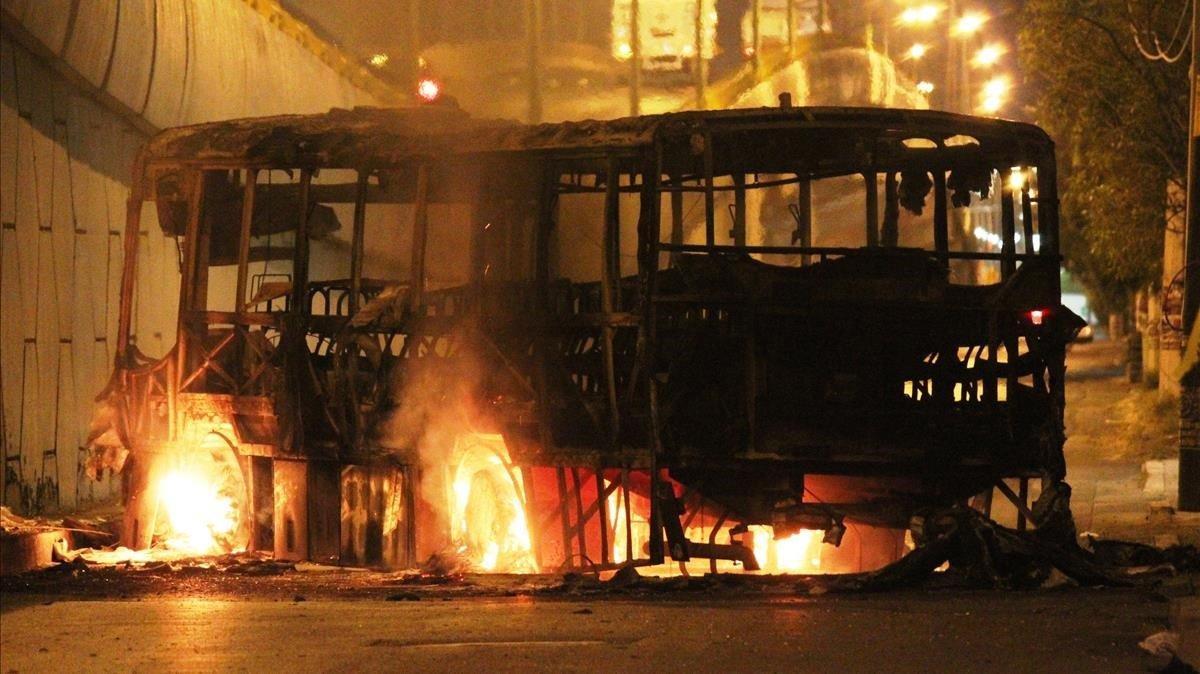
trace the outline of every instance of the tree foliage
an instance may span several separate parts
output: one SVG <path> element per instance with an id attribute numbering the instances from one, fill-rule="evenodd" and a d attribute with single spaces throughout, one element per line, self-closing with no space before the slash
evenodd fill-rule
<path id="1" fill-rule="evenodd" d="M 1182 189 L 1186 168 L 1188 85 L 1186 56 L 1173 63 L 1145 58 L 1134 35 L 1171 37 L 1191 0 L 1028 0 L 1022 12 L 1019 40 L 1021 68 L 1034 95 L 1037 120 L 1057 139 L 1059 150 L 1063 250 L 1068 268 L 1084 283 L 1102 309 L 1122 309 L 1131 293 L 1161 278 L 1163 233 L 1169 209 L 1182 209 L 1182 204 L 1167 199 L 1169 182 Z"/>

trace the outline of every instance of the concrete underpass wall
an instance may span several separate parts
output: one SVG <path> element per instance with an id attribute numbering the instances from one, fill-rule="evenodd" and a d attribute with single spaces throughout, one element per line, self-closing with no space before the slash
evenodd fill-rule
<path id="1" fill-rule="evenodd" d="M 25 513 L 66 509 L 114 496 L 119 481 L 110 475 L 98 483 L 83 476 L 84 445 L 97 393 L 104 387 L 113 364 L 125 211 L 131 165 L 138 149 L 156 128 L 228 118 L 378 104 L 350 71 L 335 69 L 329 46 L 302 39 L 304 29 L 269 1 L 213 0 L 0 0 L 0 215 L 0 428 L 3 468 L 0 484 L 3 504 Z M 150 207 L 142 218 L 134 328 L 137 345 L 147 354 L 160 355 L 173 345 L 178 286 L 178 254 L 175 242 L 162 236 Z"/>

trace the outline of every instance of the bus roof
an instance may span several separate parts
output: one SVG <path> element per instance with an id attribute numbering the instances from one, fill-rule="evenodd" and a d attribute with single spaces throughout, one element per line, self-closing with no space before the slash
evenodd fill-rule
<path id="1" fill-rule="evenodd" d="M 450 105 L 406 108 L 375 108 L 335 109 L 323 114 L 274 116 L 207 123 L 165 130 L 150 140 L 140 157 L 144 167 L 193 166 L 200 168 L 323 168 L 384 168 L 405 165 L 415 159 L 520 152 L 541 152 L 567 156 L 635 151 L 653 145 L 656 140 L 687 142 L 698 134 L 751 133 L 757 131 L 814 133 L 831 132 L 830 138 L 862 137 L 921 138 L 941 142 L 960 135 L 975 138 L 987 153 L 1000 150 L 1017 155 L 1045 156 L 1053 146 L 1045 132 L 1031 124 L 933 111 L 904 109 L 787 107 L 710 111 L 688 111 L 601 121 L 593 120 L 531 125 L 508 121 L 477 119 Z"/>

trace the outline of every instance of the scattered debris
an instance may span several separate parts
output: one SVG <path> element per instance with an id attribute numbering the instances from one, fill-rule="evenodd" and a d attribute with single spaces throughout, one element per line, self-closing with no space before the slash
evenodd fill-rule
<path id="1" fill-rule="evenodd" d="M 1075 531 L 1069 509 L 1070 488 L 1062 482 L 1045 491 L 1032 508 L 1038 529 L 1026 532 L 1008 529 L 988 519 L 976 510 L 961 506 L 930 512 L 913 520 L 916 549 L 896 562 L 870 573 L 805 578 L 797 589 L 810 594 L 814 586 L 822 586 L 828 591 L 879 591 L 924 585 L 946 563 L 949 568 L 937 578 L 943 583 L 973 587 L 1028 589 L 1043 587 L 1058 587 L 1070 582 L 1085 586 L 1109 585 L 1122 587 L 1132 582 L 1100 562 L 1075 542 Z"/>
<path id="2" fill-rule="evenodd" d="M 640 582 L 641 577 L 634 566 L 625 566 L 620 569 L 607 581 L 610 586 L 615 587 L 625 587 L 635 585 Z"/>
<path id="3" fill-rule="evenodd" d="M 1179 633 L 1168 631 L 1161 631 L 1147 637 L 1137 644 L 1146 652 L 1157 657 L 1174 657 L 1177 652 L 1180 638 Z"/>
<path id="4" fill-rule="evenodd" d="M 1104 565 L 1123 568 L 1146 567 L 1153 568 L 1165 565 L 1178 572 L 1187 572 L 1200 571 L 1200 549 L 1193 545 L 1174 545 L 1164 548 L 1156 547 L 1141 543 L 1091 538 L 1086 540 L 1097 560 Z"/>
<path id="5" fill-rule="evenodd" d="M 15 514 L 6 506 L 0 506 L 0 534 L 5 535 L 13 535 L 33 533 L 44 530 L 48 527 L 36 520 L 25 518 Z"/>
<path id="6" fill-rule="evenodd" d="M 464 555 L 456 551 L 444 551 L 433 554 L 419 566 L 422 573 L 431 576 L 456 576 L 471 571 L 471 564 L 469 559 Z"/>

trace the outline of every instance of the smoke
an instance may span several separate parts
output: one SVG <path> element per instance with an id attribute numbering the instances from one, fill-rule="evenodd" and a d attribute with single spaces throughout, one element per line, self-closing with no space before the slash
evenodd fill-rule
<path id="1" fill-rule="evenodd" d="M 449 537 L 452 499 L 452 472 L 457 460 L 456 451 L 459 438 L 479 428 L 482 419 L 477 401 L 485 379 L 484 368 L 467 326 L 461 326 L 451 334 L 436 341 L 446 344 L 443 349 L 421 345 L 412 347 L 408 357 L 398 361 L 391 372 L 389 409 L 377 426 L 378 443 L 419 467 L 416 492 L 420 504 L 417 509 L 418 558 L 434 554 L 446 555 L 456 544 Z"/>
<path id="2" fill-rule="evenodd" d="M 391 373 L 389 411 L 379 425 L 379 441 L 381 445 L 402 453 L 415 450 L 422 465 L 432 465 L 447 459 L 457 435 L 473 427 L 479 418 L 475 402 L 483 380 L 482 365 L 475 349 L 464 336 L 469 332 L 466 328 L 460 328 L 446 339 L 451 353 L 438 354 L 435 349 L 414 348 L 410 356 L 397 362 Z"/>

